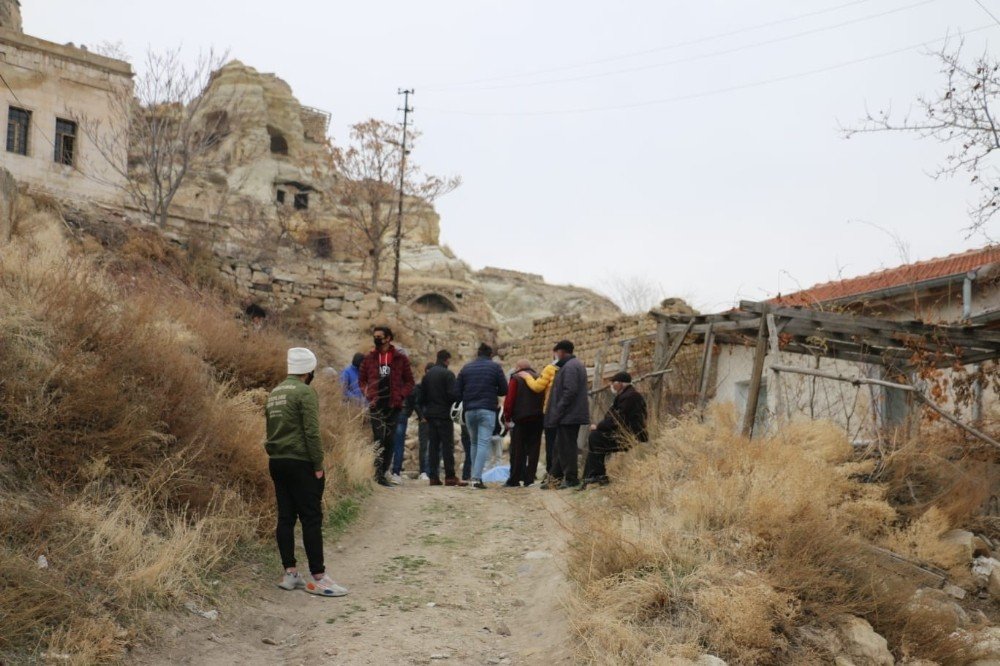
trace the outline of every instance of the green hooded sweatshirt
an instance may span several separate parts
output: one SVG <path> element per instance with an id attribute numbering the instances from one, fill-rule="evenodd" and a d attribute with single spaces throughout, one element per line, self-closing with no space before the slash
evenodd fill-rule
<path id="1" fill-rule="evenodd" d="M 311 462 L 315 470 L 322 470 L 323 455 L 318 415 L 318 398 L 314 389 L 307 385 L 296 376 L 290 376 L 270 393 L 266 406 L 266 425 L 267 437 L 265 448 L 270 458 L 292 459 Z"/>

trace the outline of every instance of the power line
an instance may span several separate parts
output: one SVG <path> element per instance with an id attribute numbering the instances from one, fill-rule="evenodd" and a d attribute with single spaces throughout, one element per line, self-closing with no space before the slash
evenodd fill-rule
<path id="1" fill-rule="evenodd" d="M 819 74 L 903 53 L 934 44 L 947 41 L 948 37 L 916 44 L 864 57 L 787 75 L 695 93 L 626 104 L 544 111 L 482 112 L 455 110 L 427 107 L 422 107 L 426 111 L 448 114 L 474 116 L 501 116 L 505 117 L 573 115 L 607 111 L 625 110 L 697 99 L 764 86 Z M 951 37 L 973 34 L 996 27 L 993 23 L 957 33 Z"/>
<path id="2" fill-rule="evenodd" d="M 655 63 L 614 70 L 571 77 L 477 88 L 472 91 L 485 91 L 518 88 L 525 88 L 567 83 L 603 78 L 703 60 L 784 42 L 861 23 L 917 8 L 939 0 L 920 0 L 920 1 L 890 10 L 861 17 L 788 35 L 749 44 L 659 63 Z"/>
<path id="3" fill-rule="evenodd" d="M 597 59 L 521 73 L 488 77 L 452 84 L 433 86 L 423 86 L 427 91 L 438 92 L 480 84 L 535 76 L 572 70 L 599 64 L 604 64 L 677 49 L 700 44 L 736 35 L 772 27 L 838 11 L 850 7 L 870 2 L 872 0 L 852 0 L 832 7 L 723 32 L 643 50 Z"/>
<path id="4" fill-rule="evenodd" d="M 1000 24 L 1000 19 L 996 18 L 998 17 L 992 13 L 981 0 L 974 0 L 979 7 L 981 7 L 985 13 L 989 15 L 999 26 Z"/>

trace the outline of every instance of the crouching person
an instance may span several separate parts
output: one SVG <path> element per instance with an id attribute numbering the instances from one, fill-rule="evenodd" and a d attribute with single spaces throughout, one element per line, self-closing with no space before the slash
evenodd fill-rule
<path id="1" fill-rule="evenodd" d="M 320 438 L 317 393 L 309 385 L 313 380 L 317 363 L 315 355 L 306 348 L 291 348 L 287 357 L 288 377 L 270 393 L 266 406 L 266 450 L 269 456 L 269 472 L 274 484 L 278 514 L 276 538 L 285 573 L 278 586 L 287 590 L 303 589 L 307 592 L 321 596 L 337 597 L 347 595 L 347 589 L 337 584 L 325 574 L 322 528 L 322 500 L 325 482 L 323 467 L 323 451 Z M 304 548 L 308 559 L 310 575 L 304 576 L 297 571 L 294 547 L 294 528 L 297 519 L 301 522 Z"/>
<path id="2" fill-rule="evenodd" d="M 609 481 L 606 470 L 606 459 L 609 453 L 627 450 L 633 441 L 644 442 L 648 441 L 647 424 L 647 407 L 644 397 L 633 387 L 631 376 L 625 372 L 620 372 L 612 377 L 611 388 L 615 398 L 604 419 L 595 425 L 591 425 L 588 443 L 588 456 L 585 466 L 583 488 L 591 484 L 606 485 Z"/>

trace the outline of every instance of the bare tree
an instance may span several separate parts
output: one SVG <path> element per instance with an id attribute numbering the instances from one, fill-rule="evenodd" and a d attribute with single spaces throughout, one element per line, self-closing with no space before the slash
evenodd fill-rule
<path id="1" fill-rule="evenodd" d="M 606 294 L 627 314 L 641 314 L 649 311 L 661 302 L 665 295 L 662 286 L 657 282 L 644 275 L 611 275 L 606 282 Z"/>
<path id="2" fill-rule="evenodd" d="M 965 62 L 962 57 L 962 42 L 955 48 L 946 45 L 939 51 L 932 54 L 939 62 L 944 86 L 932 96 L 918 96 L 915 105 L 917 113 L 894 120 L 891 110 L 867 111 L 859 126 L 843 130 L 846 137 L 875 132 L 904 132 L 935 140 L 950 147 L 950 152 L 945 161 L 933 174 L 935 178 L 953 176 L 966 172 L 981 192 L 978 203 L 969 211 L 972 221 L 970 232 L 982 229 L 1000 209 L 1000 176 L 990 157 L 994 151 L 1000 149 L 1000 126 L 997 121 L 1000 110 L 1000 62 L 985 54 Z"/>
<path id="3" fill-rule="evenodd" d="M 352 126 L 348 145 L 342 148 L 336 147 L 332 150 L 333 163 L 339 177 L 329 198 L 338 204 L 351 229 L 359 239 L 369 258 L 371 291 L 377 291 L 386 251 L 392 248 L 397 211 L 398 186 L 403 155 L 399 139 L 403 130 L 400 126 L 375 119 L 371 119 Z M 430 205 L 439 197 L 453 190 L 461 184 L 458 177 L 442 178 L 425 174 L 411 160 L 407 160 L 403 176 L 404 214 Z M 411 133 L 411 142 L 416 140 L 420 134 Z"/>
<path id="4" fill-rule="evenodd" d="M 190 64 L 182 60 L 180 48 L 160 53 L 148 50 L 143 66 L 132 85 L 121 87 L 111 93 L 111 121 L 106 124 L 94 119 L 82 118 L 81 127 L 121 179 L 121 186 L 136 205 L 144 211 L 152 223 L 162 227 L 166 224 L 174 197 L 188 177 L 229 128 L 229 112 L 223 110 L 209 111 L 204 108 L 204 92 L 213 74 L 225 61 L 225 54 L 205 53 Z"/>

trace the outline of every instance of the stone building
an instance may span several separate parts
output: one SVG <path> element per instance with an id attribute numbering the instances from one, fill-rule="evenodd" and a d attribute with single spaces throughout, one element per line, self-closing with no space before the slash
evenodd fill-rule
<path id="1" fill-rule="evenodd" d="M 93 138 L 82 131 L 84 119 L 104 133 L 111 126 L 123 126 L 115 117 L 114 96 L 131 87 L 132 70 L 128 63 L 92 53 L 82 47 L 57 44 L 24 34 L 21 28 L 20 6 L 17 0 L 0 0 L 0 74 L 4 75 L 0 89 L 0 115 L 3 119 L 5 143 L 1 164 L 20 182 L 37 191 L 45 191 L 56 195 L 113 202 L 120 199 L 123 179 L 119 172 L 127 159 L 123 147 L 120 154 L 108 155 L 98 150 Z"/>

